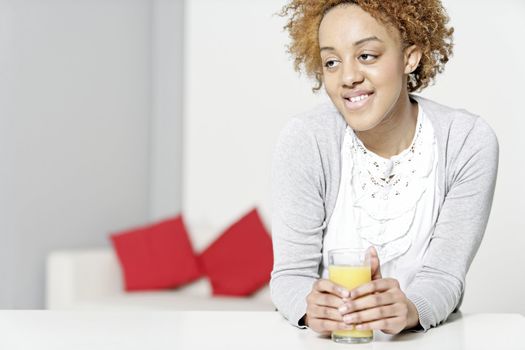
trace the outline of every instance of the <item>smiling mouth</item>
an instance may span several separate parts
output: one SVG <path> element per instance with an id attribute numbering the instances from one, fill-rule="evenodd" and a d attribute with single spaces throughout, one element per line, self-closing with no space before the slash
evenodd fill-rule
<path id="1" fill-rule="evenodd" d="M 373 93 L 366 93 L 368 94 L 363 94 L 361 95 L 348 98 L 345 98 L 345 100 L 349 100 L 348 101 L 353 103 L 361 101 L 366 99 Z"/>
<path id="2" fill-rule="evenodd" d="M 350 110 L 354 110 L 359 109 L 366 105 L 369 101 L 370 100 L 373 93 L 367 93 L 369 94 L 364 94 L 357 96 L 346 98 L 344 98 L 345 102 L 345 106 Z"/>
<path id="3" fill-rule="evenodd" d="M 364 94 L 362 95 L 350 98 L 347 99 L 351 102 L 358 102 L 367 98 L 368 98 L 369 95 L 368 94 Z"/>

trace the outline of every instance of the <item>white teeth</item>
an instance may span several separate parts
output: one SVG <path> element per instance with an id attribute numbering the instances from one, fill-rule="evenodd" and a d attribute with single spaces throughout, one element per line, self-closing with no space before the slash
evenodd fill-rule
<path id="1" fill-rule="evenodd" d="M 350 98 L 351 103 L 352 102 L 356 102 L 361 101 L 367 98 L 369 96 L 367 95 L 362 95 L 358 96 Z"/>

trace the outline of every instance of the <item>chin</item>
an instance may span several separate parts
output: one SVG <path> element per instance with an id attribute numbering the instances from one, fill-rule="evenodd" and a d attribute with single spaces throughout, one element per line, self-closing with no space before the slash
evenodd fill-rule
<path id="1" fill-rule="evenodd" d="M 353 111 L 348 111 L 346 107 L 343 102 L 338 101 L 339 103 L 335 104 L 339 112 L 343 117 L 346 122 L 354 131 L 358 132 L 362 132 L 370 130 L 376 127 L 380 123 L 383 118 L 378 117 L 374 107 L 374 103 L 369 105 L 365 108 L 361 110 Z"/>
<path id="2" fill-rule="evenodd" d="M 354 131 L 359 132 L 369 131 L 375 127 L 379 124 L 381 120 L 377 120 L 377 118 L 369 118 L 370 113 L 364 113 L 364 115 L 358 115 L 354 114 L 350 115 L 346 114 L 342 114 L 346 122 Z"/>

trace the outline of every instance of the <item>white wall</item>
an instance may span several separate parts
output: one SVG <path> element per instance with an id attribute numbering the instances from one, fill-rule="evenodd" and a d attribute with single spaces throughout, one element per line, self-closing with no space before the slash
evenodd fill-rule
<path id="1" fill-rule="evenodd" d="M 186 4 L 185 51 L 185 89 L 183 171 L 183 207 L 198 249 L 204 248 L 224 227 L 255 204 L 262 209 L 265 220 L 269 225 L 269 175 L 272 149 L 279 131 L 289 117 L 316 104 L 319 98 L 310 93 L 310 83 L 297 77 L 284 51 L 287 36 L 279 31 L 284 21 L 271 15 L 280 9 L 285 1 L 270 0 L 191 0 Z M 435 87 L 428 89 L 424 95 L 449 105 L 466 108 L 483 116 L 495 129 L 500 139 L 501 153 L 500 171 L 492 214 L 486 236 L 468 277 L 468 286 L 463 311 L 525 312 L 523 269 L 525 257 L 521 252 L 525 244 L 520 218 L 523 214 L 525 192 L 519 181 L 524 177 L 523 155 L 524 139 L 521 135 L 525 123 L 517 106 L 521 98 L 525 73 L 522 62 L 525 51 L 523 44 L 525 3 L 519 0 L 493 1 L 468 0 L 456 1 L 447 0 L 443 2 L 448 9 L 457 30 L 455 55 Z"/>
<path id="2" fill-rule="evenodd" d="M 487 0 L 472 0 L 464 1 L 443 0 L 456 29 L 454 56 L 447 66 L 445 74 L 439 78 L 437 84 L 423 94 L 456 107 L 462 107 L 482 116 L 495 129 L 500 145 L 500 160 L 497 186 L 490 219 L 484 240 L 468 274 L 463 310 L 474 311 L 520 312 L 525 315 L 525 281 L 523 277 L 525 237 L 522 222 L 525 205 L 525 187 L 519 183 L 525 176 L 524 156 L 525 140 L 523 133 L 525 122 L 519 103 L 523 98 L 523 83 L 525 79 L 525 67 L 523 63 L 525 48 L 522 42 L 525 35 L 525 2 L 521 0 L 508 0 L 495 2 Z"/>
<path id="3" fill-rule="evenodd" d="M 0 235 L 2 242 L 0 249 L 0 308 L 41 308 L 44 303 L 44 261 L 46 253 L 52 249 L 107 245 L 107 236 L 110 232 L 146 222 L 149 214 L 149 156 L 151 56 L 151 3 L 146 0 L 97 0 L 81 1 L 59 0 L 0 0 L 0 7 L 0 177 Z"/>
<path id="4" fill-rule="evenodd" d="M 219 232 L 252 207 L 257 205 L 268 225 L 270 221 L 270 186 L 269 181 L 272 149 L 280 130 L 290 115 L 303 111 L 316 104 L 320 98 L 312 95 L 310 86 L 298 78 L 283 50 L 287 37 L 281 29 L 285 22 L 273 14 L 279 10 L 283 2 L 279 0 L 231 0 L 225 1 L 203 0 L 187 1 L 185 16 L 184 136 L 183 159 L 183 210 L 194 237 L 195 246 L 199 250 L 203 249 Z"/>

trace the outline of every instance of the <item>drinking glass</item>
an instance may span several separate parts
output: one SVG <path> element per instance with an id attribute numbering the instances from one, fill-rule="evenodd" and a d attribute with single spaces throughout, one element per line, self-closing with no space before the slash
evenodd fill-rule
<path id="1" fill-rule="evenodd" d="M 371 281 L 371 269 L 369 256 L 366 248 L 345 248 L 343 249 L 336 249 L 328 251 L 329 271 L 329 279 L 333 282 L 350 290 Z M 373 330 L 342 330 L 332 332 L 331 337 L 333 341 L 340 343 L 367 343 L 373 340 Z"/>

